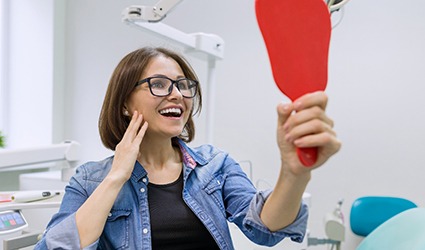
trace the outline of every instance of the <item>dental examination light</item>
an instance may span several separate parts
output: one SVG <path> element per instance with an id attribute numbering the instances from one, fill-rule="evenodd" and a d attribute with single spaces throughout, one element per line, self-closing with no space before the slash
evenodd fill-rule
<path id="1" fill-rule="evenodd" d="M 123 10 L 122 15 L 123 22 L 141 30 L 146 31 L 151 34 L 167 40 L 184 48 L 184 52 L 206 61 L 208 64 L 206 100 L 207 98 L 206 115 L 206 130 L 208 143 L 212 143 L 213 137 L 214 114 L 215 98 L 214 94 L 215 90 L 215 64 L 216 60 L 223 59 L 224 51 L 224 40 L 219 36 L 212 34 L 208 34 L 200 32 L 187 34 L 168 25 L 161 22 L 182 0 L 161 0 L 153 6 L 132 5 Z"/>
<path id="2" fill-rule="evenodd" d="M 18 169 L 25 166 L 30 165 L 53 162 L 62 161 L 66 162 L 68 165 L 68 167 L 62 169 L 62 180 L 69 180 L 69 178 L 73 173 L 73 167 L 75 167 L 80 157 L 80 144 L 74 141 L 66 141 L 63 143 L 50 145 L 31 148 L 17 149 L 0 149 L 0 170 L 9 170 Z M 45 168 L 46 166 L 41 165 L 41 168 Z"/>
<path id="3" fill-rule="evenodd" d="M 350 0 L 326 0 L 327 3 L 330 11 L 332 13 L 336 11 L 338 11 Z"/>
<path id="4" fill-rule="evenodd" d="M 326 4 L 327 3 L 329 10 L 330 11 L 332 20 L 336 19 L 335 20 L 337 21 L 332 21 L 332 29 L 336 28 L 341 22 L 343 18 L 344 14 L 344 11 L 343 6 L 350 0 L 325 0 Z M 334 17 L 336 12 L 340 12 L 337 19 Z"/>
<path id="5" fill-rule="evenodd" d="M 161 0 L 154 6 L 130 6 L 128 9 L 129 14 L 133 14 L 137 16 L 142 20 L 150 22 L 159 22 L 165 18 L 168 12 L 169 12 L 178 4 L 183 0 Z"/>

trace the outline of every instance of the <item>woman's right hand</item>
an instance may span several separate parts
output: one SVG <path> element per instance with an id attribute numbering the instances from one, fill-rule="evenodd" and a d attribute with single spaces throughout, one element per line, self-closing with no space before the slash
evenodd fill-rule
<path id="1" fill-rule="evenodd" d="M 108 175 L 113 178 L 117 178 L 124 183 L 130 178 L 132 172 L 139 153 L 140 145 L 148 127 L 148 123 L 143 121 L 143 115 L 138 113 L 137 111 L 134 111 L 132 118 L 128 127 L 121 141 L 117 145 L 115 150 L 115 154 L 113 162 L 111 171 Z"/>

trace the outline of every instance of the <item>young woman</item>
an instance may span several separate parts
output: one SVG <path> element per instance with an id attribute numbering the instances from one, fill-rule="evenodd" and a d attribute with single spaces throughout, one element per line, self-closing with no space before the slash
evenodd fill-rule
<path id="1" fill-rule="evenodd" d="M 195 131 L 192 116 L 201 109 L 201 92 L 198 80 L 193 70 L 184 58 L 172 51 L 162 48 L 147 47 L 132 52 L 123 58 L 112 75 L 99 119 L 99 128 L 102 141 L 107 148 L 115 151 L 115 155 L 98 162 L 89 162 L 79 167 L 67 187 L 60 210 L 52 219 L 36 249 L 233 249 L 227 222 L 235 223 L 249 239 L 258 244 L 272 246 L 287 236 L 296 241 L 303 241 L 307 222 L 307 207 L 300 201 L 311 175 L 311 171 L 321 165 L 341 147 L 332 128 L 334 122 L 324 114 L 328 97 L 322 92 L 308 94 L 291 103 L 278 105 L 277 139 L 281 160 L 281 167 L 275 189 L 266 191 L 257 191 L 240 167 L 227 153 L 209 145 L 193 148 L 185 144 L 193 139 Z M 315 166 L 307 168 L 299 162 L 295 147 L 318 147 L 319 157 Z"/>

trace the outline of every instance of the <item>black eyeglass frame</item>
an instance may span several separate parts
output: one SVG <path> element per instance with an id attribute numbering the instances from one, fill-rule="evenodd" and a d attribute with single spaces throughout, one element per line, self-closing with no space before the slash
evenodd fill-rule
<path id="1" fill-rule="evenodd" d="M 172 92 L 173 86 L 175 85 L 184 98 L 194 98 L 196 95 L 198 91 L 198 87 L 199 83 L 197 80 L 194 80 L 186 78 L 182 78 L 175 80 L 169 78 L 165 76 L 154 76 L 152 77 L 148 77 L 137 82 L 136 81 L 135 87 L 137 87 L 142 84 L 146 82 L 147 82 L 149 87 L 150 93 L 154 96 L 160 97 L 164 97 L 170 95 Z M 169 80 L 172 83 L 168 89 L 168 94 L 162 95 L 154 94 L 152 90 L 151 83 L 151 79 L 155 79 L 156 78 L 161 78 Z M 193 96 L 187 96 L 182 93 L 179 87 L 178 83 L 183 80 L 187 80 L 192 82 L 196 84 L 195 85 L 196 88 L 194 92 Z"/>

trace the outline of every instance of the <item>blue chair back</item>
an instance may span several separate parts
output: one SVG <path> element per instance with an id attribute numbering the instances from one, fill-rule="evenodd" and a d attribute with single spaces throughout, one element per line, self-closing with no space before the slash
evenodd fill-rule
<path id="1" fill-rule="evenodd" d="M 417 207 L 416 204 L 406 199 L 394 197 L 374 196 L 366 196 L 357 199 L 353 203 L 351 208 L 350 217 L 350 225 L 353 232 L 354 233 L 360 236 L 365 236 L 369 235 L 372 231 L 383 223 L 394 216 L 408 209 Z"/>

